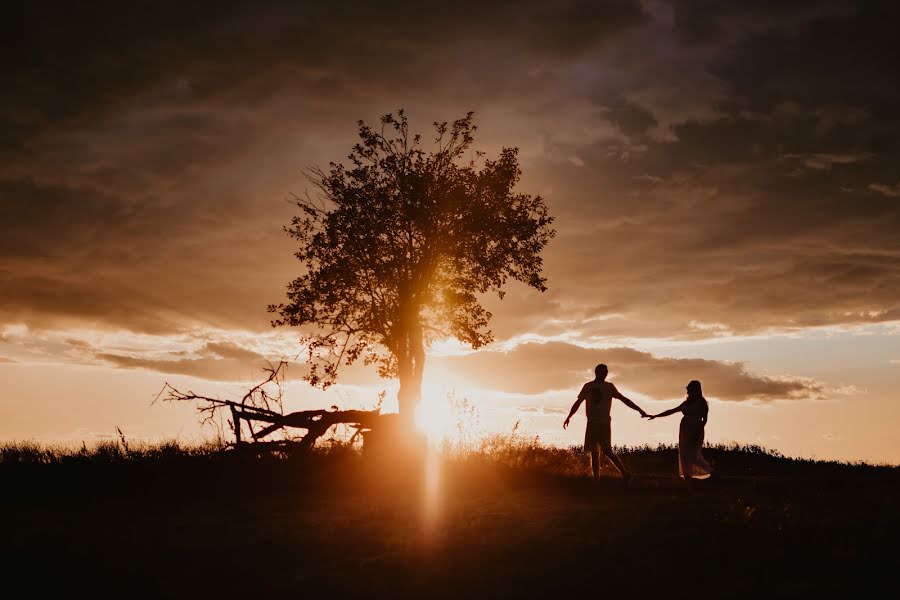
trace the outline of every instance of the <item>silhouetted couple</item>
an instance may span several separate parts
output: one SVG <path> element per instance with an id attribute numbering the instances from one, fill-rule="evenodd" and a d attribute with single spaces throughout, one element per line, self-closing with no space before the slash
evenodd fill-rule
<path id="1" fill-rule="evenodd" d="M 582 402 L 586 402 L 587 421 L 584 444 L 584 451 L 590 452 L 593 477 L 598 480 L 601 453 L 615 465 L 627 485 L 633 476 L 625 467 L 617 455 L 612 451 L 611 438 L 611 419 L 610 414 L 612 399 L 616 398 L 648 419 L 668 416 L 679 412 L 683 414 L 679 431 L 679 475 L 689 483 L 693 479 L 706 479 L 712 474 L 712 468 L 701 453 L 708 413 L 708 404 L 703 396 L 700 381 L 694 380 L 687 385 L 687 399 L 678 406 L 655 415 L 650 415 L 618 391 L 614 384 L 605 380 L 609 370 L 604 363 L 595 367 L 595 379 L 584 384 L 563 425 L 564 429 L 568 427 L 571 417 L 576 413 Z"/>

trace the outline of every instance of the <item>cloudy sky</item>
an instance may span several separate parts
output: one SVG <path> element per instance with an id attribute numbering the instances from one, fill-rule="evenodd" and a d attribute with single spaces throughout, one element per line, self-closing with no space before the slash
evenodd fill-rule
<path id="1" fill-rule="evenodd" d="M 294 213 L 289 197 L 308 188 L 302 170 L 345 159 L 356 137 L 356 122 L 405 108 L 416 131 L 476 111 L 477 146 L 491 154 L 506 146 L 520 147 L 523 191 L 545 195 L 559 232 L 545 252 L 547 293 L 511 286 L 506 300 L 488 299 L 497 343 L 474 354 L 448 342 L 431 349 L 427 391 L 438 395 L 451 388 L 477 405 L 484 427 L 507 431 L 515 424 L 554 443 L 577 443 L 579 427 L 563 433 L 559 423 L 596 362 L 609 363 L 613 382 L 653 412 L 670 406 L 690 379 L 701 379 L 712 406 L 708 438 L 757 443 L 806 456 L 900 462 L 900 443 L 893 429 L 900 416 L 900 86 L 897 77 L 899 7 L 894 2 L 573 0 L 548 2 L 454 2 L 437 8 L 421 2 L 88 3 L 20 3 L 3 16 L 0 111 L 0 439 L 92 440 L 113 434 L 117 425 L 136 439 L 201 435 L 189 407 L 149 404 L 165 380 L 210 393 L 232 394 L 257 377 L 263 360 L 297 356 L 296 332 L 271 329 L 266 305 L 279 302 L 299 266 L 281 229 Z M 324 394 L 294 380 L 287 389 L 291 406 L 370 406 L 378 390 L 394 385 L 356 368 Z M 614 443 L 673 442 L 678 420 L 645 422 L 618 406 L 614 413 Z"/>

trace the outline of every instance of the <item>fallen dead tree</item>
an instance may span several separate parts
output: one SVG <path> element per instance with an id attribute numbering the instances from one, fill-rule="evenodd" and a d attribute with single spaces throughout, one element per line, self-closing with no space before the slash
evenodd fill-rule
<path id="1" fill-rule="evenodd" d="M 309 410 L 284 413 L 282 398 L 284 374 L 287 364 L 284 360 L 274 366 L 270 365 L 264 369 L 268 375 L 266 379 L 248 390 L 239 401 L 229 400 L 197 394 L 192 391 L 181 391 L 167 382 L 154 401 L 197 403 L 202 423 L 215 422 L 220 412 L 226 410 L 230 412 L 229 422 L 234 435 L 234 446 L 251 443 L 261 446 L 281 446 L 285 440 L 264 440 L 267 436 L 288 428 L 306 430 L 299 440 L 288 440 L 303 450 L 310 448 L 335 425 L 346 425 L 355 430 L 351 438 L 352 443 L 359 435 L 364 437 L 373 430 L 384 417 L 380 413 L 380 407 L 373 410 L 339 410 L 335 405 L 327 410 Z M 243 435 L 244 426 L 249 433 L 249 438 Z"/>

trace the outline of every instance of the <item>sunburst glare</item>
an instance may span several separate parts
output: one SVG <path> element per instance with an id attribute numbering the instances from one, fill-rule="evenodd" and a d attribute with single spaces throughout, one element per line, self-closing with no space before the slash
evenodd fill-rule
<path id="1" fill-rule="evenodd" d="M 415 417 L 416 426 L 427 436 L 430 444 L 439 445 L 452 437 L 455 429 L 454 411 L 446 394 L 442 394 L 437 390 L 425 388 L 422 399 L 417 409 Z"/>
<path id="2" fill-rule="evenodd" d="M 416 410 L 415 421 L 416 425 L 427 437 L 430 444 L 434 447 L 438 447 L 448 442 L 456 444 L 465 442 L 477 435 L 478 421 L 478 410 L 466 400 L 457 398 L 453 389 L 436 382 L 425 380 L 422 389 L 422 398 Z"/>

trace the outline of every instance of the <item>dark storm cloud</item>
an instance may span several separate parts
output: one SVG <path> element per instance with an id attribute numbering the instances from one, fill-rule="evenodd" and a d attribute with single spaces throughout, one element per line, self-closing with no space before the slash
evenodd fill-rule
<path id="1" fill-rule="evenodd" d="M 265 305 L 277 301 L 296 267 L 280 228 L 292 215 L 283 198 L 304 188 L 300 169 L 344 157 L 354 140 L 354 123 L 406 105 L 420 131 L 433 119 L 451 119 L 475 108 L 487 146 L 522 145 L 525 190 L 546 194 L 561 231 L 547 251 L 548 295 L 512 294 L 494 310 L 497 337 L 576 330 L 598 338 L 697 337 L 900 319 L 900 208 L 896 166 L 900 160 L 900 86 L 895 75 L 897 5 L 889 2 L 723 2 L 590 2 L 329 4 L 105 3 L 54 6 L 22 2 L 4 15 L 4 50 L 0 102 L 0 321 L 55 328 L 81 324 L 161 333 L 196 326 L 265 328 Z"/>
<path id="2" fill-rule="evenodd" d="M 846 17 L 853 13 L 853 4 L 842 0 L 795 0 L 791 2 L 782 2 L 778 0 L 757 0 L 745 2 L 731 2 L 727 0 L 675 0 L 670 4 L 673 8 L 675 30 L 680 40 L 689 45 L 722 42 L 728 38 L 752 32 L 781 31 L 794 31 L 797 26 L 815 18 L 832 17 Z"/>
<path id="3" fill-rule="evenodd" d="M 559 165 L 549 166 L 544 177 L 569 180 L 561 208 L 582 231 L 563 230 L 555 248 L 560 257 L 554 267 L 570 282 L 565 292 L 586 320 L 594 312 L 610 318 L 582 327 L 600 336 L 643 336 L 654 330 L 670 335 L 707 336 L 720 331 L 749 332 L 895 320 L 900 316 L 900 205 L 892 195 L 896 165 L 900 160 L 900 86 L 893 74 L 900 47 L 891 27 L 898 17 L 896 4 L 875 2 L 796 5 L 797 11 L 781 8 L 785 3 L 689 3 L 703 19 L 724 24 L 697 49 L 688 43 L 685 77 L 695 68 L 719 82 L 707 94 L 699 90 L 686 102 L 708 106 L 704 117 L 675 122 L 665 144 L 643 136 L 644 152 L 623 162 L 608 143 L 579 150 L 585 171 Z M 670 104 L 647 102 L 645 106 L 657 122 L 666 122 Z"/>
<path id="4" fill-rule="evenodd" d="M 306 5 L 292 2 L 262 2 L 251 5 L 136 3 L 97 2 L 78 5 L 19 4 L 5 12 L 4 59 L 0 72 L 0 113 L 5 124 L 0 139 L 0 208 L 0 274 L 4 280 L 0 319 L 43 328 L 78 321 L 157 332 L 199 322 L 222 326 L 265 327 L 264 305 L 278 299 L 293 267 L 280 227 L 292 213 L 280 200 L 303 184 L 300 169 L 344 156 L 352 142 L 356 118 L 371 118 L 403 104 L 454 103 L 452 112 L 427 113 L 426 118 L 455 118 L 471 107 L 460 101 L 478 90 L 485 97 L 532 87 L 539 73 L 523 78 L 523 70 L 575 60 L 621 30 L 639 24 L 644 17 L 636 1 L 576 2 L 462 3 L 434 6 L 408 2 L 385 5 L 366 2 Z M 494 87 L 482 85 L 490 71 Z"/>
<path id="5" fill-rule="evenodd" d="M 822 397 L 825 391 L 819 382 L 798 378 L 773 378 L 747 372 L 743 364 L 700 359 L 685 359 L 661 357 L 623 347 L 591 349 L 563 343 L 530 344 L 521 344 L 510 352 L 490 351 L 459 357 L 446 357 L 435 361 L 449 368 L 463 380 L 485 388 L 525 394 L 537 394 L 551 390 L 576 389 L 585 381 L 592 378 L 592 365 L 602 362 L 609 366 L 611 379 L 619 388 L 632 390 L 656 399 L 670 399 L 684 396 L 684 386 L 692 379 L 701 380 L 706 396 L 731 401 L 757 400 L 762 401 Z"/>
<path id="6" fill-rule="evenodd" d="M 157 360 L 106 353 L 97 353 L 96 358 L 120 368 L 133 369 L 144 369 L 168 374 L 185 375 L 215 381 L 237 381 L 249 379 L 248 366 L 255 366 L 262 367 L 266 364 L 262 358 L 258 357 L 258 365 L 253 365 L 245 360 L 236 360 L 216 358 L 199 358 L 172 360 Z"/>
<path id="7" fill-rule="evenodd" d="M 875 194 L 856 183 L 855 165 L 834 164 L 826 173 L 790 177 L 778 158 L 750 163 L 696 167 L 693 172 L 676 175 L 661 173 L 659 183 L 647 183 L 643 191 L 634 182 L 622 182 L 639 195 L 629 204 L 600 205 L 594 209 L 597 228 L 587 233 L 563 235 L 556 243 L 561 258 L 551 266 L 567 282 L 566 297 L 583 299 L 581 319 L 605 315 L 611 318 L 584 327 L 605 335 L 642 336 L 644 324 L 672 333 L 691 334 L 690 322 L 723 323 L 732 331 L 747 333 L 770 327 L 786 329 L 842 323 L 859 323 L 897 319 L 900 287 L 900 208 L 895 199 Z"/>
<path id="8" fill-rule="evenodd" d="M 80 339 L 69 339 L 64 341 L 71 349 L 69 356 L 71 361 L 82 364 L 95 364 L 99 362 L 123 369 L 141 369 L 172 375 L 184 375 L 211 381 L 242 382 L 257 380 L 265 377 L 265 369 L 284 361 L 288 364 L 283 374 L 287 380 L 301 380 L 308 372 L 308 366 L 298 361 L 299 355 L 279 355 L 271 351 L 264 354 L 258 349 L 247 347 L 238 342 L 227 340 L 208 341 L 192 349 L 162 352 L 139 347 L 104 349 Z M 384 383 L 372 369 L 361 364 L 342 366 L 340 383 L 347 385 L 370 386 Z"/>
<path id="9" fill-rule="evenodd" d="M 21 3 L 5 13 L 7 56 L 1 73 L 7 88 L 18 92 L 4 97 L 1 106 L 15 124 L 6 134 L 26 133 L 67 120 L 85 118 L 136 101 L 166 100 L 174 104 L 192 99 L 217 103 L 226 101 L 252 106 L 269 85 L 315 84 L 314 93 L 345 93 L 344 84 L 423 85 L 427 81 L 410 81 L 410 74 L 432 80 L 455 73 L 436 72 L 431 68 L 440 55 L 458 53 L 468 68 L 478 68 L 477 58 L 495 59 L 522 53 L 546 58 L 573 58 L 604 40 L 610 34 L 644 19 L 638 2 L 626 0 L 541 2 L 533 1 L 509 3 L 460 2 L 439 4 L 412 2 L 376 2 L 316 3 L 265 1 L 241 5 L 207 1 L 183 4 L 99 2 L 49 6 L 43 3 Z M 140 94 L 151 90 L 165 97 L 139 98 Z M 277 72 L 286 78 L 280 82 L 268 78 Z"/>
<path id="10" fill-rule="evenodd" d="M 893 185 L 889 185 L 874 183 L 866 187 L 872 191 L 891 198 L 900 198 L 900 182 Z"/>
<path id="11" fill-rule="evenodd" d="M 81 344 L 75 344 L 79 350 L 87 350 L 87 355 L 93 358 L 120 368 L 131 369 L 143 369 L 167 374 L 184 375 L 214 381 L 246 381 L 258 378 L 265 368 L 273 364 L 262 355 L 232 342 L 211 342 L 186 356 L 184 352 L 169 353 L 164 357 L 151 358 L 140 354 L 119 354 L 99 351 Z M 286 372 L 291 378 L 299 378 L 306 370 L 303 365 L 289 363 Z"/>

